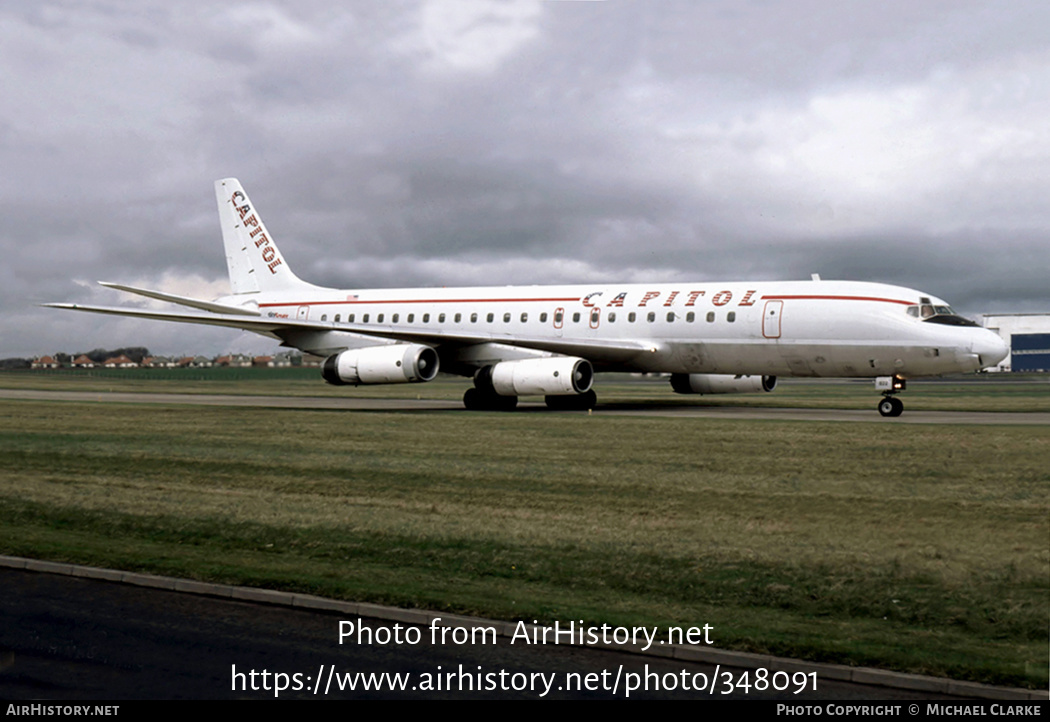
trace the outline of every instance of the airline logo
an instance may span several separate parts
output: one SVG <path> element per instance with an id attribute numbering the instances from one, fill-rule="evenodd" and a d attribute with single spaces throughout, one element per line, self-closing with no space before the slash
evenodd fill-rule
<path id="1" fill-rule="evenodd" d="M 723 306 L 729 304 L 733 297 L 733 293 L 727 289 L 716 293 L 711 298 L 712 305 Z M 684 307 L 694 307 L 700 297 L 706 296 L 706 290 L 695 290 L 687 292 Z M 588 294 L 580 300 L 585 307 L 593 307 L 600 304 L 600 297 L 604 293 L 599 291 Z M 662 291 L 647 291 L 642 297 L 637 305 L 645 308 L 650 301 L 659 302 Z M 622 308 L 627 299 L 628 292 L 621 292 L 607 303 L 605 307 L 617 307 Z M 755 302 L 753 297 L 757 290 L 748 290 L 738 303 L 737 306 L 752 306 Z M 662 304 L 665 307 L 671 307 L 682 292 L 675 290 L 668 293 Z"/>
<path id="2" fill-rule="evenodd" d="M 270 242 L 263 227 L 255 214 L 251 212 L 251 208 L 244 194 L 238 190 L 231 197 L 231 202 L 238 213 L 245 229 L 248 230 L 249 238 L 254 241 L 255 248 L 262 248 L 261 254 L 262 259 L 272 274 L 277 274 L 276 267 L 282 264 L 282 259 L 278 256 L 275 248 Z"/>

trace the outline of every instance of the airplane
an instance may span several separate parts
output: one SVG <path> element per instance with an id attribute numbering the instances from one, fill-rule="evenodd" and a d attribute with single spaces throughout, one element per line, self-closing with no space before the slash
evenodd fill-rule
<path id="1" fill-rule="evenodd" d="M 57 303 L 44 306 L 97 313 L 243 329 L 280 340 L 281 345 L 324 357 L 321 377 L 334 386 L 430 382 L 441 371 L 474 379 L 462 402 L 470 410 L 512 410 L 521 396 L 543 395 L 549 409 L 593 409 L 598 399 L 591 385 L 597 372 L 669 373 L 672 390 L 680 394 L 772 392 L 779 377 L 873 378 L 881 397 L 876 408 L 883 417 L 899 417 L 904 407 L 897 395 L 911 378 L 977 371 L 999 363 L 1008 353 L 1001 337 L 956 314 L 944 300 L 916 290 L 881 283 L 821 280 L 773 282 L 721 282 L 341 290 L 316 286 L 296 277 L 238 180 L 230 178 L 214 182 L 232 294 L 210 301 L 109 282 L 102 286 L 194 309 L 195 313 Z"/>

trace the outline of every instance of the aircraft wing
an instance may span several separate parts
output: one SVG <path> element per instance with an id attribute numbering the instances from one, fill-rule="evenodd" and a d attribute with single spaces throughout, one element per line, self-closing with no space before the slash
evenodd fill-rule
<path id="1" fill-rule="evenodd" d="M 568 339 L 532 337 L 514 334 L 484 333 L 466 334 L 435 331 L 431 329 L 380 328 L 343 324 L 339 327 L 359 334 L 435 346 L 468 346 L 486 343 L 491 343 L 581 357 L 595 362 L 614 363 L 627 362 L 641 354 L 654 352 L 658 350 L 654 344 L 628 340 L 602 339 Z"/>
<path id="2" fill-rule="evenodd" d="M 436 346 L 468 346 L 486 343 L 494 343 L 581 357 L 589 360 L 610 363 L 626 362 L 644 353 L 656 352 L 654 344 L 628 340 L 535 338 L 513 334 L 483 333 L 466 334 L 440 331 L 435 329 L 324 322 L 283 318 L 271 318 L 223 313 L 198 314 L 119 307 L 93 306 L 69 303 L 48 303 L 40 305 L 47 307 L 128 317 L 226 327 L 250 331 L 284 340 L 305 334 L 346 333 L 386 340 L 400 341 Z M 210 302 L 199 302 L 202 308 Z M 220 304 L 209 304 L 226 308 Z"/>

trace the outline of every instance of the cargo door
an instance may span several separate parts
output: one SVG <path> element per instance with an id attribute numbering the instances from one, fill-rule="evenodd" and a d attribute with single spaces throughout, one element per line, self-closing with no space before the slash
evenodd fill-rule
<path id="1" fill-rule="evenodd" d="M 763 337 L 771 339 L 779 339 L 781 335 L 781 319 L 783 307 L 783 300 L 771 300 L 766 302 L 764 310 L 763 323 Z"/>

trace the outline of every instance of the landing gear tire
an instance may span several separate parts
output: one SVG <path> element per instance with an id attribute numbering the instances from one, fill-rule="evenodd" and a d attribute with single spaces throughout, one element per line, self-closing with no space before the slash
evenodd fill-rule
<path id="1" fill-rule="evenodd" d="M 463 397 L 463 401 L 464 407 L 468 410 L 482 410 L 482 401 L 480 392 L 475 388 L 472 387 L 466 390 Z"/>
<path id="2" fill-rule="evenodd" d="M 884 417 L 899 417 L 903 411 L 903 402 L 894 397 L 886 396 L 878 403 L 877 408 L 880 414 Z"/>
<path id="3" fill-rule="evenodd" d="M 465 391 L 463 398 L 464 407 L 468 410 L 485 411 L 512 411 L 517 407 L 518 396 L 504 396 L 497 394 L 485 394 L 474 386 Z"/>
<path id="4" fill-rule="evenodd" d="M 596 394 L 593 389 L 581 394 L 573 395 L 549 395 L 545 396 L 545 402 L 549 410 L 588 410 L 592 409 L 596 406 L 597 400 Z"/>

